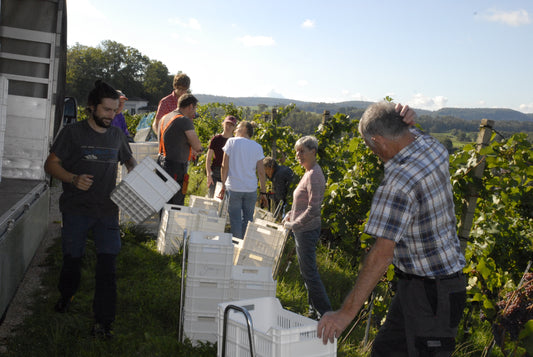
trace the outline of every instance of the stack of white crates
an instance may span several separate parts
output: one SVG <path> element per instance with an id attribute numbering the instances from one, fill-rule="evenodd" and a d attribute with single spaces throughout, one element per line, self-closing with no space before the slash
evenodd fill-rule
<path id="1" fill-rule="evenodd" d="M 237 265 L 232 267 L 232 271 L 230 285 L 230 292 L 229 297 L 231 301 L 264 297 L 276 297 L 276 281 L 273 280 L 270 267 L 237 266 Z"/>
<path id="2" fill-rule="evenodd" d="M 231 234 L 227 233 L 196 232 L 191 233 L 188 243 L 187 274 L 185 288 L 184 315 L 182 319 L 184 335 L 194 342 L 203 341 L 216 342 L 217 328 L 216 319 L 218 303 L 231 300 L 230 289 L 230 282 L 232 270 L 233 247 Z"/>
<path id="3" fill-rule="evenodd" d="M 249 222 L 243 239 L 234 238 L 235 245 L 234 254 L 234 265 L 269 267 L 274 274 L 281 255 L 287 238 L 288 232 L 282 225 L 259 219 L 255 219 L 254 222 Z"/>
<path id="4" fill-rule="evenodd" d="M 157 241 L 158 251 L 162 254 L 177 254 L 183 243 L 184 235 L 185 231 L 189 234 L 194 231 L 213 232 L 224 232 L 225 224 L 225 219 L 219 218 L 216 210 L 166 204 L 163 209 L 160 222 Z"/>
<path id="5" fill-rule="evenodd" d="M 145 157 L 115 188 L 111 194 L 111 200 L 116 203 L 123 212 L 129 216 L 134 223 L 141 223 L 158 212 L 173 195 L 180 189 L 180 185 L 173 179 L 150 157 Z"/>
<path id="6" fill-rule="evenodd" d="M 138 143 L 131 143 L 129 144 L 132 151 L 132 155 L 139 164 L 145 157 L 149 157 L 156 161 L 157 161 L 158 151 L 158 142 L 140 142 Z M 143 227 L 150 233 L 157 234 L 157 230 L 159 226 L 159 213 L 155 213 L 140 224 Z M 117 178 L 117 183 L 118 183 L 127 176 L 127 168 L 123 165 L 118 167 Z M 120 210 L 120 222 L 122 223 L 134 221 L 124 210 Z"/>
<path id="7" fill-rule="evenodd" d="M 255 356 L 262 357 L 295 357 L 299 356 L 312 357 L 336 357 L 337 341 L 324 345 L 316 335 L 317 321 L 308 318 L 283 309 L 278 299 L 271 297 L 236 301 L 219 304 L 217 318 L 218 329 L 217 338 L 218 357 L 222 356 L 224 321 L 224 313 L 226 306 L 230 304 L 241 307 L 247 310 L 252 318 Z M 227 315 L 226 330 L 226 356 L 237 357 L 250 357 L 250 351 L 247 326 L 244 314 L 235 310 L 230 310 Z"/>
<path id="8" fill-rule="evenodd" d="M 228 218 L 227 209 L 228 202 L 227 199 L 221 199 L 217 198 L 217 194 L 215 190 L 215 197 L 213 198 L 203 197 L 199 196 L 191 195 L 189 199 L 189 206 L 193 207 L 212 208 L 216 208 L 219 216 L 222 217 Z M 217 189 L 219 186 L 217 182 Z"/>

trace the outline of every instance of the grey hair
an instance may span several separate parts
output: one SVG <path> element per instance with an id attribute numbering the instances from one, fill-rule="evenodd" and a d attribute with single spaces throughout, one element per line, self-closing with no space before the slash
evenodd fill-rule
<path id="1" fill-rule="evenodd" d="M 395 104 L 387 102 L 379 102 L 374 104 L 373 104 L 366 109 L 359 122 L 359 131 L 361 135 L 365 140 L 369 146 L 373 146 L 372 136 L 378 135 L 393 140 L 405 134 L 405 132 L 409 130 L 409 125 L 405 123 L 399 113 L 395 109 Z"/>
<path id="2" fill-rule="evenodd" d="M 318 151 L 318 140 L 313 136 L 304 136 L 297 140 L 295 144 L 295 150 L 299 147 L 305 146 L 307 149 L 311 150 L 315 150 L 315 153 L 319 152 Z"/>

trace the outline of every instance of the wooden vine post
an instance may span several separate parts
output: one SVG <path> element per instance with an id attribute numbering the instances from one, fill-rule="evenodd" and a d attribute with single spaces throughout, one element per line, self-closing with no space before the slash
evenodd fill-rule
<path id="1" fill-rule="evenodd" d="M 277 122 L 276 118 L 277 114 L 277 110 L 278 109 L 274 108 L 272 110 L 271 122 L 275 125 L 274 128 L 276 130 L 275 133 L 273 141 L 272 140 L 271 156 L 273 160 L 276 160 L 276 156 L 277 148 L 276 144 L 277 136 Z"/>
<path id="2" fill-rule="evenodd" d="M 459 225 L 458 234 L 460 241 L 463 254 L 465 253 L 467 244 L 472 226 L 478 197 L 479 197 L 479 189 L 475 184 L 471 184 L 466 195 L 466 201 L 463 208 Z M 494 125 L 494 121 L 486 119 L 481 119 L 480 130 L 476 142 L 477 152 L 488 145 L 492 134 L 492 129 Z M 482 179 L 485 166 L 485 161 L 483 156 L 478 157 L 478 163 L 473 170 L 473 175 L 475 180 Z"/>

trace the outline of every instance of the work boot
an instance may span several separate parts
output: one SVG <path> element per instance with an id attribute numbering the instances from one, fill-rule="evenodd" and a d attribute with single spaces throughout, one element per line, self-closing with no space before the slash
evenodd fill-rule
<path id="1" fill-rule="evenodd" d="M 113 338 L 114 334 L 110 323 L 107 324 L 95 323 L 91 331 L 91 334 L 94 338 L 106 340 Z"/>
<path id="2" fill-rule="evenodd" d="M 62 297 L 60 297 L 56 304 L 55 303 L 54 310 L 57 312 L 62 313 L 66 313 L 68 310 L 73 299 L 73 296 L 68 298 Z"/>

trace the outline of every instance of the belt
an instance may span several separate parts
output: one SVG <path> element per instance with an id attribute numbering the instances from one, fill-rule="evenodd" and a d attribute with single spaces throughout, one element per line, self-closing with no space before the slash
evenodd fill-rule
<path id="1" fill-rule="evenodd" d="M 394 270 L 396 275 L 399 279 L 410 280 L 445 280 L 454 279 L 463 276 L 463 275 L 462 271 L 458 271 L 458 272 L 447 275 L 441 276 L 421 276 L 413 274 L 406 273 L 396 268 Z"/>

